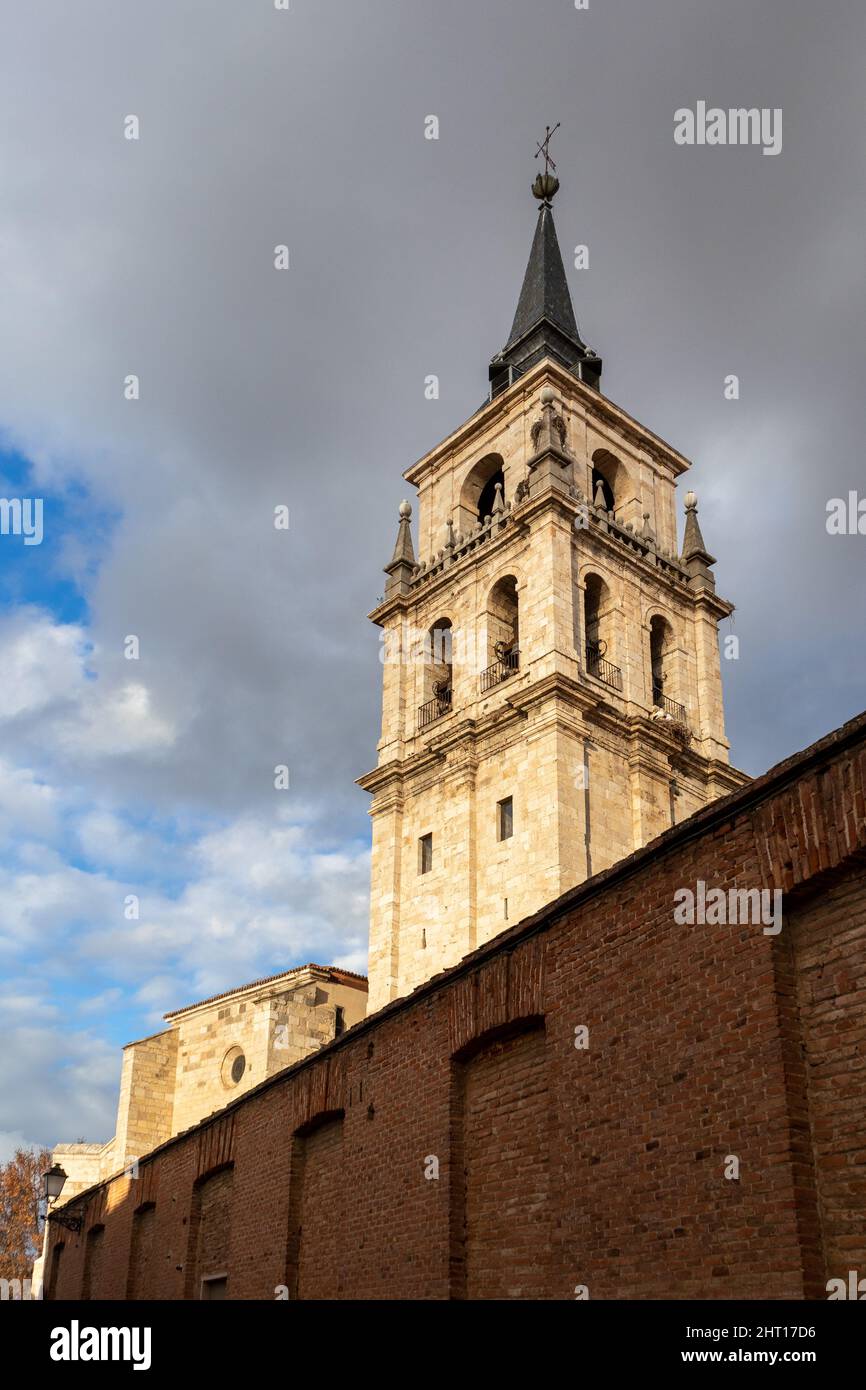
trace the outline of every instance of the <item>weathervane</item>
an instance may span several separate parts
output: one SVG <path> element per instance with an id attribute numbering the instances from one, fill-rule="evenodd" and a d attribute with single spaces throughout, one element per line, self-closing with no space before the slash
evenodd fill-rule
<path id="1" fill-rule="evenodd" d="M 560 128 L 560 122 L 558 122 L 552 129 L 547 125 L 545 139 L 537 145 L 536 158 L 543 155 L 545 162 L 545 174 L 548 174 L 551 168 L 555 171 L 556 165 L 551 156 L 549 150 L 549 144 L 553 134 Z"/>
<path id="2" fill-rule="evenodd" d="M 534 182 L 532 190 L 535 197 L 544 204 L 549 206 L 559 187 L 559 181 L 555 174 L 556 165 L 550 154 L 549 146 L 552 136 L 560 127 L 561 122 L 557 122 L 553 128 L 547 126 L 544 140 L 538 144 L 535 158 L 544 157 L 544 173 L 539 172 Z"/>

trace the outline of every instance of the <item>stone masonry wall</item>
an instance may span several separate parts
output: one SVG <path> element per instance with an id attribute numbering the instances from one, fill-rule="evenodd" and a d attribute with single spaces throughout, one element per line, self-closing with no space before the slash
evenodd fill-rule
<path id="1" fill-rule="evenodd" d="M 172 1135 L 172 1114 L 178 1050 L 178 1032 L 172 1029 L 127 1046 L 124 1050 L 118 1113 L 118 1126 L 114 1146 L 114 1167 L 124 1167 L 129 1162 L 148 1152 Z"/>

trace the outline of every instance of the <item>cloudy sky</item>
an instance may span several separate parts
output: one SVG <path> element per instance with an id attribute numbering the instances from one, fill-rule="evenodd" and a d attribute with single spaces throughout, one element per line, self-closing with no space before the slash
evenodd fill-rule
<path id="1" fill-rule="evenodd" d="M 735 601 L 740 660 L 724 664 L 733 761 L 755 774 L 834 727 L 864 706 L 864 537 L 827 535 L 826 500 L 865 487 L 863 228 L 866 223 L 866 9 L 860 0 L 592 0 L 584 12 L 570 0 L 297 0 L 284 12 L 268 0 L 34 0 L 4 7 L 0 32 L 0 496 L 44 498 L 44 543 L 0 535 L 0 1022 L 7 1061 L 0 1077 L 0 1158 L 16 1143 L 105 1138 L 112 1134 L 121 1043 L 155 1030 L 167 1009 L 308 959 L 365 968 L 369 822 L 355 778 L 375 763 L 379 682 L 377 631 L 364 618 L 382 592 L 406 467 L 481 404 L 489 359 L 507 338 L 534 225 L 533 153 L 546 124 L 559 121 L 557 226 L 568 265 L 578 244 L 589 246 L 590 268 L 568 272 L 583 336 L 605 357 L 605 393 L 689 456 L 721 593 Z M 675 145 L 674 111 L 698 103 L 783 109 L 783 150 Z M 290 767 L 290 791 L 274 791 L 274 765 Z M 273 529 L 276 505 L 290 508 L 290 530 Z M 290 270 L 274 270 L 277 244 L 289 246 Z M 740 377 L 740 400 L 724 399 L 727 374 Z M 424 378 L 437 374 L 441 398 L 425 400 Z M 140 139 L 123 138 L 128 115 L 139 117 Z M 128 375 L 139 376 L 140 399 L 124 399 Z M 424 139 L 427 116 L 439 117 L 439 140 Z M 124 658 L 126 636 L 139 638 L 139 660 Z M 138 921 L 123 914 L 130 893 L 141 900 Z"/>

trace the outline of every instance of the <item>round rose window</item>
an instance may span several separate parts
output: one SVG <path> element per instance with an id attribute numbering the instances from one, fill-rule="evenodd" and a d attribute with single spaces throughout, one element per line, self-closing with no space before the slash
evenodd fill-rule
<path id="1" fill-rule="evenodd" d="M 228 1051 L 224 1059 L 221 1070 L 221 1076 L 224 1086 L 233 1087 L 239 1084 L 246 1070 L 246 1060 L 243 1052 L 239 1047 L 235 1046 Z"/>

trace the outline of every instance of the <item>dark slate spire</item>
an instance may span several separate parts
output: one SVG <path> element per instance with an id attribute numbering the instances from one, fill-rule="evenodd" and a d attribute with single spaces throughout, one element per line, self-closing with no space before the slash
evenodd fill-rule
<path id="1" fill-rule="evenodd" d="M 559 188 L 559 180 L 549 172 L 537 175 L 532 190 L 540 204 L 538 220 L 514 320 L 506 347 L 493 359 L 490 368 L 491 393 L 495 395 L 546 355 L 568 368 L 589 385 L 598 387 L 602 366 L 601 359 L 583 343 L 577 325 L 553 219 L 552 200 Z"/>
<path id="2" fill-rule="evenodd" d="M 398 534 L 394 552 L 391 560 L 384 571 L 388 576 L 386 587 L 386 597 L 395 592 L 403 593 L 408 592 L 416 567 L 411 530 L 412 506 L 405 500 L 400 503 Z"/>
<path id="3" fill-rule="evenodd" d="M 685 497 L 686 520 L 681 558 L 694 586 L 715 589 L 715 580 L 710 568 L 715 564 L 715 559 L 706 548 L 697 515 L 697 497 L 694 491 L 688 491 Z"/>
<path id="4" fill-rule="evenodd" d="M 685 498 L 685 504 L 686 518 L 682 554 L 683 560 L 688 560 L 696 556 L 700 556 L 714 563 L 706 549 L 697 515 L 697 496 L 695 492 L 687 491 Z"/>
<path id="5" fill-rule="evenodd" d="M 393 556 L 390 564 L 395 565 L 405 563 L 414 567 L 415 561 L 411 530 L 412 507 L 410 503 L 405 500 L 400 503 L 398 535 Z"/>
<path id="6" fill-rule="evenodd" d="M 575 340 L 580 341 L 578 330 L 554 224 L 551 201 L 544 200 L 541 204 L 538 221 L 510 336 L 505 351 L 526 334 L 544 318 Z"/>

